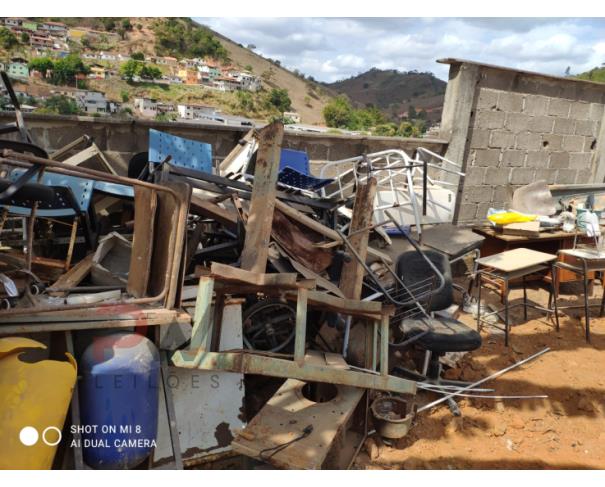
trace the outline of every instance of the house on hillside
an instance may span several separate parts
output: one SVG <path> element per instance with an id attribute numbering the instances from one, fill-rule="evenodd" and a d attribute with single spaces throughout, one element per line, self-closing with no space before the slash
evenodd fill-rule
<path id="1" fill-rule="evenodd" d="M 133 105 L 138 114 L 144 117 L 153 118 L 157 115 L 158 111 L 158 102 L 154 99 L 142 97 L 136 97 L 134 101 Z"/>
<path id="2" fill-rule="evenodd" d="M 89 66 L 90 72 L 88 75 L 88 78 L 93 79 L 101 79 L 99 80 L 109 79 L 109 73 L 107 69 L 103 66 L 99 64 L 94 63 Z"/>
<path id="3" fill-rule="evenodd" d="M 184 119 L 188 119 L 190 120 L 203 118 L 212 115 L 216 114 L 216 108 L 208 106 L 192 104 L 177 104 L 177 110 L 179 118 Z"/>
<path id="4" fill-rule="evenodd" d="M 284 119 L 288 119 L 292 121 L 292 123 L 296 124 L 300 124 L 301 122 L 301 117 L 299 113 L 295 112 L 283 112 L 283 115 Z"/>
<path id="5" fill-rule="evenodd" d="M 81 110 L 88 114 L 93 114 L 97 113 L 102 114 L 116 113 L 119 107 L 117 103 L 107 100 L 104 94 L 105 93 L 88 90 L 78 90 L 73 92 L 73 95 Z"/>
<path id="6" fill-rule="evenodd" d="M 6 71 L 9 76 L 17 78 L 25 79 L 29 77 L 29 72 L 27 60 L 22 58 L 13 58 L 7 67 Z"/>
<path id="7" fill-rule="evenodd" d="M 242 84 L 238 79 L 226 76 L 222 76 L 217 78 L 213 81 L 213 87 L 220 91 L 227 91 L 242 90 Z"/>
<path id="8" fill-rule="evenodd" d="M 38 25 L 38 29 L 46 31 L 51 35 L 55 37 L 65 38 L 67 35 L 67 29 L 66 25 L 61 23 L 48 21 Z"/>
<path id="9" fill-rule="evenodd" d="M 21 25 L 22 19 L 18 18 L 10 18 L 6 17 L 8 18 L 4 18 L 4 25 L 8 27 L 18 27 Z"/>

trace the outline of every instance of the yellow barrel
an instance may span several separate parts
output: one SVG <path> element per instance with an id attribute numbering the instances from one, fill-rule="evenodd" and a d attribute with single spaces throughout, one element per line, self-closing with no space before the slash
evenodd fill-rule
<path id="1" fill-rule="evenodd" d="M 61 433 L 70 402 L 77 375 L 77 363 L 71 354 L 66 353 L 68 361 L 42 360 L 30 363 L 23 360 L 25 352 L 34 349 L 46 349 L 45 345 L 34 340 L 20 337 L 0 338 L 0 469 L 47 469 L 51 468 L 57 447 L 61 440 Z"/>

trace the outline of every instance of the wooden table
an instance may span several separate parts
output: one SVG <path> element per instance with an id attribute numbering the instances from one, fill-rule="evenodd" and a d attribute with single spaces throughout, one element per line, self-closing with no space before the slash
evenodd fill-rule
<path id="1" fill-rule="evenodd" d="M 478 294 L 477 311 L 477 328 L 480 332 L 483 323 L 488 315 L 497 314 L 504 310 L 504 319 L 505 345 L 508 346 L 510 325 L 509 320 L 509 310 L 514 307 L 522 305 L 524 309 L 524 319 L 527 320 L 527 306 L 554 314 L 557 331 L 559 328 L 556 297 L 554 300 L 555 310 L 527 302 L 526 278 L 531 275 L 549 269 L 554 276 L 554 266 L 557 256 L 547 253 L 525 248 L 516 248 L 501 253 L 477 259 L 478 270 L 477 275 Z M 484 280 L 491 283 L 496 282 L 502 282 L 501 291 L 504 305 L 503 309 L 481 315 L 481 292 Z M 509 283 L 513 280 L 523 280 L 523 302 L 512 305 L 509 304 Z M 551 296 L 555 295 L 554 284 L 551 280 Z"/>
<path id="2" fill-rule="evenodd" d="M 552 254 L 558 254 L 560 250 L 568 249 L 572 249 L 574 245 L 574 240 L 577 236 L 578 243 L 586 240 L 585 234 L 581 232 L 574 232 L 570 233 L 559 230 L 540 232 L 540 236 L 536 237 L 531 237 L 512 235 L 506 235 L 497 232 L 494 228 L 490 227 L 473 227 L 473 231 L 485 237 L 481 252 L 482 258 L 509 250 L 522 247 Z M 565 269 L 560 269 L 556 285 L 556 291 L 558 294 L 560 282 L 570 282 L 580 280 L 578 276 L 574 273 Z M 577 259 L 570 255 L 562 253 L 559 256 L 559 261 L 567 263 L 571 265 L 578 265 Z M 547 282 L 551 282 L 552 278 L 552 273 L 548 270 L 543 278 Z M 594 272 L 591 272 L 588 277 L 589 281 L 594 279 Z"/>

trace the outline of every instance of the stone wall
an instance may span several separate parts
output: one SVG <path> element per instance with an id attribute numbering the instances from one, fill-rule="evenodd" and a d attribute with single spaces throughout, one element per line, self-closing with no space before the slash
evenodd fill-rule
<path id="1" fill-rule="evenodd" d="M 125 120 L 96 117 L 81 117 L 35 114 L 25 114 L 25 122 L 36 144 L 51 152 L 84 135 L 89 135 L 114 163 L 119 172 L 126 173 L 128 160 L 136 153 L 147 150 L 148 142 L 148 130 L 152 128 L 190 139 L 202 141 L 212 144 L 214 159 L 219 160 L 225 157 L 243 136 L 248 129 L 224 126 L 184 123 L 167 123 L 144 120 Z M 387 149 L 402 149 L 412 154 L 419 145 L 443 155 L 447 146 L 447 141 L 436 139 L 428 139 L 377 137 L 306 133 L 286 131 L 284 138 L 283 147 L 306 151 L 311 159 L 317 161 L 338 160 Z M 0 124 L 14 121 L 14 115 L 9 112 L 0 112 Z"/>
<path id="2" fill-rule="evenodd" d="M 515 189 L 538 180 L 544 180 L 549 184 L 564 184 L 602 182 L 605 174 L 603 123 L 605 96 L 605 85 L 566 78 L 560 78 L 456 60 L 447 60 L 450 64 L 450 82 L 447 89 L 441 135 L 450 139 L 448 157 L 464 161 L 466 175 L 459 200 L 458 221 L 469 223 L 483 221 L 489 207 L 506 208 Z"/>

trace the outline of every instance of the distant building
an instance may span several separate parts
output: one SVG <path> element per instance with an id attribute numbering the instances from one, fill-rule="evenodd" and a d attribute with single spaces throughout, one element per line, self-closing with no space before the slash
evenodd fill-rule
<path id="1" fill-rule="evenodd" d="M 87 76 L 91 79 L 101 79 L 101 80 L 109 78 L 109 74 L 106 68 L 103 66 L 99 64 L 91 64 L 90 67 L 90 72 Z"/>
<path id="2" fill-rule="evenodd" d="M 157 113 L 168 113 L 173 112 L 175 111 L 175 107 L 173 104 L 169 103 L 158 102 L 157 105 Z"/>
<path id="3" fill-rule="evenodd" d="M 235 78 L 224 76 L 222 76 L 215 79 L 213 83 L 213 86 L 220 91 L 228 91 L 241 90 L 242 86 L 241 82 Z"/>
<path id="4" fill-rule="evenodd" d="M 16 18 L 4 18 L 4 23 L 6 26 L 13 27 L 18 27 L 21 25 L 22 19 Z"/>
<path id="5" fill-rule="evenodd" d="M 29 71 L 28 67 L 27 60 L 20 58 L 14 58 L 8 65 L 6 71 L 8 75 L 16 78 L 20 78 L 25 79 L 29 77 Z"/>
<path id="6" fill-rule="evenodd" d="M 89 114 L 99 113 L 104 114 L 115 113 L 118 109 L 118 103 L 108 101 L 103 93 L 89 90 L 78 90 L 72 93 L 81 110 Z"/>
<path id="7" fill-rule="evenodd" d="M 300 124 L 301 122 L 301 115 L 296 112 L 284 112 L 283 114 L 283 118 L 292 120 L 292 123 L 296 124 Z"/>
<path id="8" fill-rule="evenodd" d="M 156 116 L 158 112 L 158 102 L 154 99 L 141 97 L 134 99 L 134 108 L 141 116 L 146 117 L 152 118 Z"/>
<path id="9" fill-rule="evenodd" d="M 178 118 L 184 119 L 188 119 L 190 120 L 203 118 L 216 114 L 216 109 L 213 107 L 200 105 L 190 104 L 181 104 L 177 105 Z"/>

